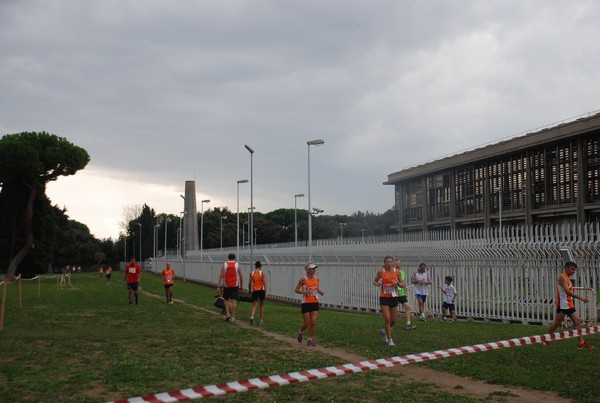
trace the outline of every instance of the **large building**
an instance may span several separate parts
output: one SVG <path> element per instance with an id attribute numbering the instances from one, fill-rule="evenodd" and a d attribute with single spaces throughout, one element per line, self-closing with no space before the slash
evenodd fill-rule
<path id="1" fill-rule="evenodd" d="M 390 174 L 385 184 L 395 186 L 395 204 L 398 214 L 396 227 L 400 233 L 419 232 L 441 229 L 452 230 L 470 227 L 489 227 L 522 225 L 594 222 L 600 219 L 600 113 L 591 115 L 497 143 Z"/>

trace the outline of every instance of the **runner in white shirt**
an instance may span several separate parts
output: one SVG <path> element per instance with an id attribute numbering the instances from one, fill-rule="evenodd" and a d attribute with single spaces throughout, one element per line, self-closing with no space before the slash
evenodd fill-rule
<path id="1" fill-rule="evenodd" d="M 446 276 L 444 286 L 438 286 L 444 295 L 443 299 L 442 312 L 442 318 L 445 322 L 447 318 L 452 322 L 455 320 L 455 301 L 457 296 L 457 292 L 455 287 L 452 283 L 453 279 L 451 276 Z M 449 310 L 450 315 L 447 315 L 447 310 Z"/>
<path id="2" fill-rule="evenodd" d="M 431 283 L 431 276 L 427 269 L 426 263 L 420 263 L 418 270 L 413 273 L 411 277 L 411 282 L 414 286 L 415 294 L 419 307 L 419 318 L 421 321 L 425 321 L 425 304 Z"/>

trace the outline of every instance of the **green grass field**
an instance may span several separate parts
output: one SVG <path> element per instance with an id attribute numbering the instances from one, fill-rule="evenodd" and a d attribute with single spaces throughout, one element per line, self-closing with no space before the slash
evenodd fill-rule
<path id="1" fill-rule="evenodd" d="M 190 283 L 176 282 L 174 289 L 175 305 L 166 305 L 160 279 L 146 272 L 141 283 L 144 290 L 158 297 L 141 294 L 139 306 L 128 306 L 126 289 L 122 281 L 123 273 L 115 272 L 110 286 L 96 274 L 86 273 L 72 276 L 72 288 L 57 289 L 56 279 L 45 277 L 38 297 L 38 281 L 23 281 L 23 306 L 19 307 L 18 285 L 7 286 L 4 328 L 0 335 L 0 401 L 15 402 L 98 402 L 321 367 L 346 363 L 337 358 L 308 348 L 292 348 L 288 343 L 271 338 L 254 328 L 237 326 L 225 322 L 213 305 L 214 289 Z M 437 360 L 421 365 L 498 384 L 553 391 L 562 396 L 579 401 L 597 401 L 600 349 L 577 351 L 575 338 L 557 342 L 549 349 L 534 345 Z M 380 343 L 377 332 L 382 324 L 382 316 L 321 310 L 316 340 L 322 346 L 342 349 L 369 359 L 430 351 L 544 333 L 543 327 L 461 322 L 451 324 L 437 321 L 419 322 L 416 331 L 405 331 L 402 326 L 394 330 L 397 347 L 391 348 Z M 369 372 L 227 396 L 221 399 L 246 402 L 267 401 L 471 401 L 468 397 L 444 392 L 428 380 L 406 383 L 389 369 Z M 294 338 L 301 321 L 298 306 L 267 301 L 265 330 Z M 239 303 L 238 320 L 248 320 L 251 303 Z M 600 345 L 600 335 L 587 337 L 588 343 Z"/>

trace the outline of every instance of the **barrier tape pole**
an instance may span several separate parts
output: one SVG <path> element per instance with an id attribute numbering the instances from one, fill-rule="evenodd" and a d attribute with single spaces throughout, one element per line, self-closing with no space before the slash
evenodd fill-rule
<path id="1" fill-rule="evenodd" d="M 2 300 L 0 308 L 0 331 L 4 330 L 3 329 L 4 320 L 5 306 L 6 299 L 7 285 L 7 281 L 6 279 L 0 283 L 2 283 Z"/>
<path id="2" fill-rule="evenodd" d="M 19 298 L 19 308 L 22 308 L 23 305 L 22 300 L 22 284 L 21 275 L 20 273 L 17 279 L 18 280 Z"/>
<path id="3" fill-rule="evenodd" d="M 467 354 L 540 343 L 544 341 L 553 341 L 598 333 L 600 327 L 597 325 L 592 327 L 584 328 L 580 331 L 572 330 L 550 334 L 523 337 L 514 339 L 421 353 L 362 361 L 360 362 L 290 373 L 230 382 L 222 384 L 215 384 L 175 391 L 159 393 L 115 401 L 114 403 L 134 403 L 149 402 L 158 403 L 200 399 L 254 390 L 339 376 L 401 365 L 405 365 Z"/>

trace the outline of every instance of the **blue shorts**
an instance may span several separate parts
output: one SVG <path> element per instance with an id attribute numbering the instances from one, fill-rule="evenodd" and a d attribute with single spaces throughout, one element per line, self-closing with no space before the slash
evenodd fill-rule
<path id="1" fill-rule="evenodd" d="M 137 291 L 139 287 L 139 282 L 130 282 L 132 283 L 127 283 L 127 288 L 132 290 Z"/>
<path id="2" fill-rule="evenodd" d="M 423 303 L 426 302 L 427 296 L 428 295 L 416 294 L 416 297 L 417 299 L 422 301 Z"/>

